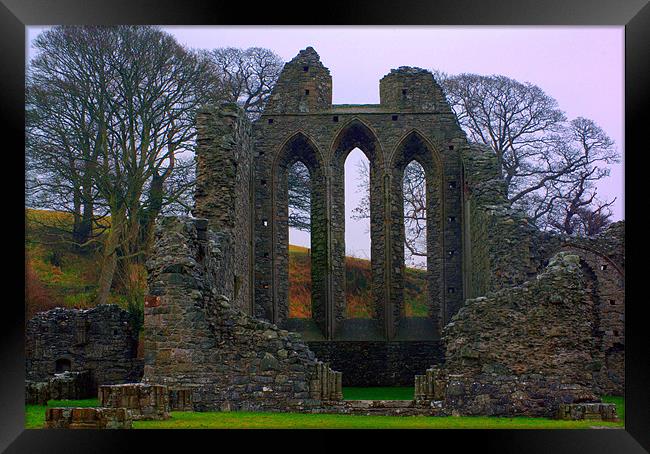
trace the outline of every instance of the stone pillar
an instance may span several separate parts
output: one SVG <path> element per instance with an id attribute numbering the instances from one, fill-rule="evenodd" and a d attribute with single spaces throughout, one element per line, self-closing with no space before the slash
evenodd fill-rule
<path id="1" fill-rule="evenodd" d="M 228 290 L 225 294 L 236 306 L 252 315 L 252 234 L 253 228 L 252 197 L 252 136 L 251 125 L 244 111 L 235 104 L 224 104 L 215 109 L 207 109 L 197 113 L 197 167 L 194 216 L 208 219 L 210 228 L 214 231 L 230 235 L 234 249 L 233 268 L 223 286 Z"/>
<path id="2" fill-rule="evenodd" d="M 101 407 L 116 408 L 126 408 L 130 410 L 134 420 L 160 420 L 169 418 L 170 405 L 169 398 L 169 391 L 166 386 L 137 383 L 131 384 L 101 386 L 99 392 L 99 399 Z"/>
<path id="3" fill-rule="evenodd" d="M 125 408 L 102 408 L 90 407 L 88 408 L 47 408 L 45 416 L 45 428 L 52 429 L 132 429 L 132 421 L 131 412 Z"/>

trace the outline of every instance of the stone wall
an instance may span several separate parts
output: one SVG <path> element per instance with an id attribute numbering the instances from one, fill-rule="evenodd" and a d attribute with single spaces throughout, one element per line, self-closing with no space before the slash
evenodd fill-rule
<path id="1" fill-rule="evenodd" d="M 94 407 L 86 408 L 47 408 L 45 415 L 45 428 L 50 429 L 132 429 L 132 419 L 130 411 L 125 408 L 98 408 Z"/>
<path id="2" fill-rule="evenodd" d="M 301 340 L 300 335 L 283 330 L 268 322 L 255 319 L 229 304 L 228 299 L 218 293 L 221 268 L 226 261 L 221 248 L 224 238 L 205 228 L 205 220 L 169 217 L 160 219 L 156 227 L 156 239 L 152 256 L 147 263 L 150 294 L 145 301 L 145 383 L 192 388 L 192 400 L 196 410 L 294 410 L 319 405 L 321 401 L 336 398 L 336 380 L 320 362 Z"/>
<path id="3" fill-rule="evenodd" d="M 223 278 L 219 283 L 219 293 L 227 296 L 235 306 L 250 314 L 252 313 L 251 273 L 252 263 L 252 212 L 251 171 L 252 164 L 251 135 L 251 125 L 242 109 L 235 104 L 224 104 L 215 109 L 206 108 L 197 115 L 197 183 L 195 193 L 195 207 L 193 211 L 194 216 L 208 219 L 209 225 L 214 231 L 227 236 L 232 244 L 222 246 L 231 250 L 226 256 L 230 262 L 222 268 Z"/>
<path id="4" fill-rule="evenodd" d="M 463 212 L 464 234 L 463 242 L 465 295 L 467 299 L 484 295 L 488 292 L 520 284 L 536 276 L 543 268 L 552 254 L 558 251 L 561 243 L 561 238 L 550 233 L 541 231 L 530 223 L 523 212 L 512 208 L 506 197 L 505 187 L 500 175 L 494 153 L 488 148 L 481 145 L 473 144 L 462 149 L 464 211 Z"/>
<path id="5" fill-rule="evenodd" d="M 624 395 L 625 307 L 624 221 L 612 224 L 601 234 L 594 238 L 574 238 L 566 239 L 562 249 L 580 256 L 586 275 L 590 279 L 589 287 L 593 293 L 594 309 L 594 337 L 596 342 L 595 388 L 601 394 Z"/>
<path id="6" fill-rule="evenodd" d="M 410 341 L 394 342 L 372 341 L 317 341 L 308 343 L 309 347 L 321 361 L 329 363 L 333 369 L 342 372 L 344 386 L 380 386 L 384 387 L 393 386 L 412 386 L 414 376 L 423 373 L 430 365 L 440 363 L 443 358 L 442 346 L 440 341 Z"/>
<path id="7" fill-rule="evenodd" d="M 593 335 L 596 322 L 594 312 L 596 308 L 588 277 L 578 255 L 561 251 L 551 259 L 546 269 L 534 279 L 521 285 L 489 293 L 483 297 L 469 299 L 444 330 L 445 361 L 443 366 L 435 368 L 427 374 L 426 381 L 433 387 L 424 394 L 433 394 L 430 398 L 443 401 L 443 406 L 461 414 L 554 416 L 560 403 L 587 402 L 599 402 L 594 392 L 595 374 L 600 370 L 597 340 Z"/>
<path id="8" fill-rule="evenodd" d="M 56 308 L 46 312 L 39 313 L 26 323 L 26 380 L 38 382 L 49 382 L 55 375 L 66 371 L 77 372 L 89 371 L 90 376 L 89 393 L 96 393 L 98 385 L 124 383 L 138 381 L 142 375 L 143 361 L 137 359 L 137 336 L 132 330 L 129 320 L 129 314 L 115 305 L 101 305 L 91 309 L 84 310 Z"/>
<path id="9" fill-rule="evenodd" d="M 380 81 L 381 103 L 373 105 L 331 105 L 331 95 L 320 96 L 331 91 L 331 77 L 314 50 L 310 47 L 286 64 L 266 110 L 253 125 L 254 173 L 254 249 L 255 315 L 287 328 L 292 323 L 288 318 L 287 278 L 286 169 L 290 163 L 302 161 L 312 175 L 312 277 L 313 323 L 320 331 L 320 338 L 327 340 L 395 341 L 405 339 L 436 341 L 441 328 L 458 309 L 463 300 L 462 247 L 462 229 L 461 148 L 467 146 L 466 138 L 431 73 L 418 68 L 400 67 Z M 370 218 L 373 318 L 372 327 L 350 336 L 356 321 L 346 318 L 344 257 L 345 253 L 344 187 L 343 170 L 346 157 L 355 146 L 361 149 L 369 159 L 371 197 Z M 430 199 L 428 251 L 431 308 L 429 316 L 423 322 L 404 319 L 402 277 L 404 273 L 401 180 L 403 169 L 414 158 L 425 166 Z M 319 95 L 314 105 L 301 104 L 306 88 Z M 305 86 L 309 83 L 316 84 L 316 92 Z"/>

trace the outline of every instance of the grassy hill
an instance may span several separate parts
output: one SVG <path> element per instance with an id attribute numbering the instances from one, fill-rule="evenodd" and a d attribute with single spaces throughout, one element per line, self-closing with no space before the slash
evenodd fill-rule
<path id="1" fill-rule="evenodd" d="M 26 209 L 25 255 L 26 297 L 26 315 L 28 319 L 38 312 L 48 310 L 54 307 L 87 308 L 93 307 L 100 264 L 100 256 L 98 247 L 80 251 L 69 242 L 69 234 L 64 232 L 71 230 L 72 218 L 70 213 L 42 210 Z M 299 246 L 289 245 L 289 309 L 291 317 L 306 318 L 311 317 L 311 266 L 309 249 Z M 369 318 L 373 316 L 371 301 L 371 278 L 370 261 L 346 256 L 347 316 L 351 318 Z M 405 311 L 407 316 L 427 316 L 425 271 L 407 267 L 405 285 Z M 121 292 L 118 278 L 110 297 L 110 302 L 126 308 L 126 298 Z"/>
<path id="2" fill-rule="evenodd" d="M 311 318 L 311 265 L 309 249 L 299 246 L 289 245 L 289 311 L 290 317 L 301 318 Z M 371 299 L 371 264 L 369 260 L 351 257 L 346 257 L 345 267 L 346 275 L 346 317 L 351 318 L 373 318 L 373 313 Z M 428 310 L 426 296 L 426 271 L 413 268 L 406 268 L 404 286 L 405 296 L 405 315 L 409 317 L 426 317 Z"/>
<path id="3" fill-rule="evenodd" d="M 73 222 L 71 213 L 44 210 L 25 209 L 25 251 L 26 315 L 28 319 L 38 312 L 48 310 L 54 307 L 86 308 L 93 307 L 100 264 L 100 255 L 97 247 L 90 247 L 82 251 L 76 248 L 70 241 L 69 233 Z M 117 291 L 111 294 L 110 302 L 125 306 L 126 302 L 123 296 Z"/>

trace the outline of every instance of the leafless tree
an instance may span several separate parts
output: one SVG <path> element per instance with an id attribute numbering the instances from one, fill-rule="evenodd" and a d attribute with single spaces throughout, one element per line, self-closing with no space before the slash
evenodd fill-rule
<path id="1" fill-rule="evenodd" d="M 599 212 L 611 206 L 612 202 L 601 202 L 596 196 L 596 182 L 609 175 L 609 165 L 620 161 L 613 142 L 602 129 L 591 120 L 579 117 L 569 122 L 555 100 L 538 87 L 529 83 L 522 83 L 504 76 L 482 76 L 474 74 L 461 74 L 453 77 L 436 71 L 436 76 L 470 140 L 487 145 L 494 151 L 501 169 L 510 201 L 527 212 L 532 221 L 542 228 L 561 230 L 569 234 L 581 233 L 568 227 L 576 209 L 584 209 Z M 558 216 L 560 212 L 567 213 L 566 229 L 559 229 Z"/>
<path id="2" fill-rule="evenodd" d="M 213 69 L 221 84 L 220 98 L 226 101 L 239 103 L 252 119 L 258 118 L 265 106 L 282 69 L 284 64 L 281 58 L 271 50 L 263 48 L 255 47 L 244 49 L 230 47 L 215 49 L 208 53 Z"/>
<path id="3" fill-rule="evenodd" d="M 598 198 L 596 183 L 609 175 L 610 165 L 620 161 L 613 142 L 593 120 L 580 117 L 568 122 L 554 99 L 544 93 L 542 89 L 529 83 L 522 83 L 504 76 L 483 76 L 472 74 L 451 76 L 435 71 L 435 77 L 442 86 L 449 101 L 469 139 L 489 146 L 495 152 L 510 199 L 514 206 L 524 209 L 532 221 L 541 228 L 558 231 L 572 235 L 592 234 L 607 224 L 614 201 L 603 201 Z M 412 257 L 417 257 L 424 249 L 424 212 L 417 207 L 425 207 L 424 177 L 422 167 L 413 167 L 405 172 L 404 187 L 406 230 L 406 248 Z M 356 218 L 369 218 L 369 197 L 364 197 L 354 211 Z M 368 187 L 369 183 L 367 166 L 360 165 L 360 187 Z"/>
<path id="4" fill-rule="evenodd" d="M 298 161 L 288 169 L 288 203 L 289 207 L 288 214 L 288 224 L 290 228 L 294 228 L 303 231 L 310 231 L 311 195 L 311 187 L 309 170 L 303 163 Z"/>
<path id="5" fill-rule="evenodd" d="M 67 180 L 73 189 L 77 182 L 68 178 L 70 168 L 82 167 L 92 182 L 94 206 L 107 211 L 111 217 L 111 227 L 104 237 L 102 266 L 98 286 L 97 303 L 106 303 L 119 259 L 127 271 L 131 263 L 141 260 L 151 241 L 151 233 L 155 217 L 171 199 L 181 200 L 168 192 L 177 163 L 177 156 L 192 149 L 195 132 L 194 119 L 196 109 L 208 100 L 217 90 L 209 61 L 184 48 L 170 35 L 150 26 L 60 26 L 42 33 L 33 43 L 40 52 L 31 64 L 31 83 L 36 93 L 42 92 L 51 97 L 48 103 L 41 103 L 37 97 L 32 98 L 38 109 L 67 101 L 63 108 L 46 110 L 35 118 L 32 130 L 38 132 L 30 143 L 34 156 L 47 151 L 47 137 L 58 135 L 58 142 L 50 147 L 49 153 L 58 156 L 73 155 L 74 164 L 66 167 L 64 158 L 59 159 L 60 165 L 48 169 L 60 180 Z M 69 152 L 58 145 L 65 143 L 67 137 L 75 137 Z M 32 161 L 45 162 L 47 154 Z M 55 118 L 47 117 L 46 112 L 56 112 Z M 80 112 L 70 119 L 69 110 Z"/>

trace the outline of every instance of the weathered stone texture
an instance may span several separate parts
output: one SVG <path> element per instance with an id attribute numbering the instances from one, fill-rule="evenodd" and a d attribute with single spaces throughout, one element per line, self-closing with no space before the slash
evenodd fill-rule
<path id="1" fill-rule="evenodd" d="M 461 414 L 518 415 L 553 416 L 560 403 L 599 402 L 594 392 L 595 372 L 600 371 L 598 345 L 593 335 L 595 322 L 595 304 L 578 256 L 567 252 L 560 252 L 553 257 L 543 273 L 519 286 L 500 290 L 478 298 L 468 300 L 444 330 L 444 340 L 446 348 L 444 365 L 428 372 L 426 376 L 416 379 L 418 398 L 443 400 L 443 406 Z"/>
<path id="2" fill-rule="evenodd" d="M 102 407 L 117 409 L 124 408 L 128 409 L 133 420 L 162 420 L 169 419 L 170 405 L 170 395 L 169 390 L 166 386 L 137 383 L 131 384 L 101 386 L 99 390 L 99 402 Z"/>
<path id="3" fill-rule="evenodd" d="M 485 146 L 473 144 L 462 149 L 464 206 L 463 213 L 464 235 L 463 247 L 464 251 L 464 275 L 466 298 L 474 298 L 499 289 L 520 284 L 535 277 L 541 271 L 551 255 L 559 249 L 561 242 L 560 238 L 547 232 L 543 232 L 531 225 L 523 212 L 512 208 L 506 197 L 504 183 L 500 175 L 494 153 Z"/>
<path id="4" fill-rule="evenodd" d="M 197 183 L 195 193 L 195 207 L 193 211 L 194 216 L 208 219 L 209 226 L 214 231 L 227 236 L 229 244 L 223 244 L 224 249 L 229 249 L 223 257 L 230 261 L 222 267 L 222 278 L 217 282 L 219 292 L 229 298 L 235 306 L 248 313 L 252 313 L 251 275 L 252 259 L 252 214 L 251 171 L 252 163 L 251 134 L 251 125 L 242 109 L 235 104 L 225 104 L 216 109 L 206 108 L 197 115 Z"/>
<path id="5" fill-rule="evenodd" d="M 132 429 L 132 420 L 130 411 L 125 408 L 98 408 L 94 407 L 86 408 L 47 408 L 45 416 L 45 428 L 52 429 Z"/>
<path id="6" fill-rule="evenodd" d="M 595 389 L 601 394 L 624 395 L 625 303 L 624 222 L 618 222 L 613 224 L 601 234 L 593 238 L 567 238 L 561 249 L 580 256 L 588 282 L 588 288 L 592 293 L 594 304 L 593 318 L 594 322 L 594 338 L 596 345 L 594 372 Z"/>
<path id="7" fill-rule="evenodd" d="M 282 330 L 269 322 L 255 319 L 229 304 L 228 299 L 218 294 L 219 283 L 214 280 L 219 276 L 219 269 L 223 262 L 220 237 L 207 230 L 196 229 L 206 221 L 184 218 L 161 218 L 157 226 L 154 253 L 148 262 L 150 296 L 145 311 L 145 382 L 173 387 L 191 387 L 193 403 L 196 410 L 282 410 L 316 406 L 321 401 L 311 397 L 312 390 L 320 399 L 333 398 L 311 388 L 312 382 L 323 390 L 322 366 L 297 334 Z"/>
<path id="8" fill-rule="evenodd" d="M 142 375 L 143 361 L 137 359 L 137 336 L 132 330 L 129 320 L 129 314 L 115 305 L 103 305 L 86 310 L 56 308 L 46 312 L 40 313 L 28 321 L 26 329 L 26 380 L 41 382 L 49 382 L 56 374 L 68 370 L 72 372 L 87 372 L 89 376 L 88 394 L 96 394 L 98 385 L 139 381 Z M 57 389 L 56 379 L 53 390 Z M 80 397 L 87 397 L 74 392 Z"/>
<path id="9" fill-rule="evenodd" d="M 608 421 L 614 421 L 618 420 L 615 404 L 609 403 L 585 403 L 581 404 L 561 404 L 559 408 L 557 418 L 563 420 L 579 420 L 590 419 Z"/>
<path id="10" fill-rule="evenodd" d="M 25 404 L 46 405 L 50 397 L 50 393 L 49 382 L 36 382 L 27 380 L 25 383 Z"/>
<path id="11" fill-rule="evenodd" d="M 275 85 L 265 110 L 274 113 L 299 112 L 305 113 L 330 108 L 332 101 L 332 80 L 329 70 L 320 62 L 317 52 L 311 47 L 307 47 L 285 65 Z"/>
<path id="12" fill-rule="evenodd" d="M 444 357 L 441 341 L 405 341 L 395 342 L 373 341 L 314 341 L 308 343 L 309 347 L 321 361 L 329 363 L 333 369 L 342 372 L 343 386 L 384 386 L 412 386 L 414 375 L 423 373 L 430 365 L 441 362 Z"/>

